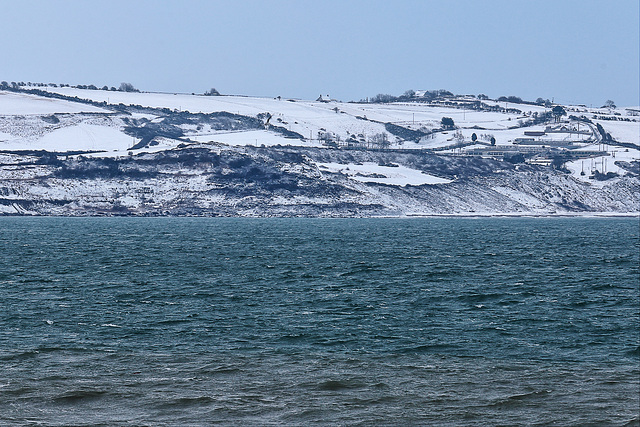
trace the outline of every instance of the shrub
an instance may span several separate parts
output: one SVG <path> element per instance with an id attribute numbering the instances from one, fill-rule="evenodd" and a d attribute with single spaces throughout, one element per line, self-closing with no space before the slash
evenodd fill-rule
<path id="1" fill-rule="evenodd" d="M 453 129 L 455 126 L 454 121 L 452 118 L 446 117 L 442 117 L 441 122 L 442 127 L 446 129 Z"/>

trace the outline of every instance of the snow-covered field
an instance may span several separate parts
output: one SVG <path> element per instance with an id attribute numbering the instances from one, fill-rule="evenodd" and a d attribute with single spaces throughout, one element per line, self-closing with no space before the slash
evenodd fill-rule
<path id="1" fill-rule="evenodd" d="M 42 115 L 58 113 L 102 112 L 109 112 L 100 108 L 85 104 L 56 99 L 45 98 L 28 94 L 0 91 L 0 116 L 5 115 Z"/>
<path id="2" fill-rule="evenodd" d="M 468 110 L 441 106 L 429 106 L 418 103 L 370 104 L 316 101 L 238 96 L 210 96 L 164 93 L 134 93 L 66 88 L 44 88 L 49 91 L 110 104 L 138 105 L 197 113 L 207 113 L 223 111 L 242 115 L 255 116 L 261 113 L 272 113 L 271 124 L 299 133 L 306 139 L 315 140 L 319 131 L 330 131 L 344 139 L 349 135 L 362 135 L 366 137 L 386 131 L 382 123 L 392 123 L 415 130 L 422 129 L 428 130 L 439 127 L 442 117 L 451 117 L 466 138 L 470 138 L 472 133 L 491 133 L 499 144 L 507 144 L 515 138 L 523 136 L 523 129 L 511 129 L 518 126 L 519 121 L 525 121 L 534 113 L 541 113 L 548 110 L 541 106 L 498 102 L 489 100 L 483 101 L 487 105 L 520 109 L 522 114 Z M 640 122 L 599 121 L 618 140 L 640 144 Z M 592 114 L 603 115 L 616 113 L 626 115 L 625 109 L 611 110 L 567 107 L 569 114 Z M 409 144 L 403 148 L 423 148 L 420 144 L 415 147 Z M 525 130 L 538 130 L 540 127 L 530 127 Z M 439 138 L 443 144 L 449 138 Z"/>
<path id="3" fill-rule="evenodd" d="M 608 133 L 610 133 L 613 138 L 619 141 L 634 142 L 632 143 L 640 144 L 640 121 L 631 122 L 623 121 L 598 120 L 594 120 L 595 123 L 601 124 Z"/>
<path id="4" fill-rule="evenodd" d="M 58 151 L 125 151 L 135 143 L 135 139 L 114 128 L 83 123 L 77 125 L 56 129 L 33 141 L 18 138 L 2 141 L 4 138 L 0 134 L 0 150 L 35 150 Z"/>

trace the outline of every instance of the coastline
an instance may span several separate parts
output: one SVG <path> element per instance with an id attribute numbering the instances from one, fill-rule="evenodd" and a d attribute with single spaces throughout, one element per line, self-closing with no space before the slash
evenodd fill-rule
<path id="1" fill-rule="evenodd" d="M 452 213 L 432 214 L 408 213 L 403 215 L 337 216 L 282 215 L 169 215 L 153 215 L 117 214 L 119 213 L 100 215 L 63 215 L 55 214 L 51 215 L 35 214 L 0 213 L 0 217 L 63 218 L 178 218 L 244 218 L 257 219 L 280 218 L 334 219 L 408 219 L 431 218 L 466 218 L 470 219 L 477 218 L 636 218 L 640 220 L 640 212 L 573 212 L 551 213 L 537 213 L 533 212 L 523 213 L 512 213 L 488 212 L 486 213 Z"/>

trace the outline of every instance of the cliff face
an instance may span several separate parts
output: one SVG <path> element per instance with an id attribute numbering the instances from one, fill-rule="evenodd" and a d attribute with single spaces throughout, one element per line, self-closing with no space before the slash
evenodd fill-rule
<path id="1" fill-rule="evenodd" d="M 593 212 L 616 213 L 636 213 L 640 211 L 640 181 L 634 173 L 600 182 L 588 183 L 577 181 L 568 174 L 551 168 L 470 157 L 450 157 L 433 154 L 386 151 L 352 151 L 315 148 L 275 147 L 232 147 L 215 144 L 201 144 L 152 153 L 114 158 L 99 158 L 64 156 L 41 152 L 0 155 L 0 213 L 14 215 L 126 215 L 145 216 L 168 215 L 243 216 L 316 216 L 339 217 L 355 216 L 459 214 L 552 214 Z M 416 184 L 429 179 L 403 183 L 390 179 L 395 171 L 412 171 L 416 177 L 433 177 L 434 183 Z"/>

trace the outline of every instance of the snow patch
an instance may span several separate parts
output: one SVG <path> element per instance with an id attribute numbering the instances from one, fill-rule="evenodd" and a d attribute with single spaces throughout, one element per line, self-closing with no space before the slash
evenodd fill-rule
<path id="1" fill-rule="evenodd" d="M 76 103 L 64 100 L 46 98 L 28 94 L 0 91 L 0 115 L 36 115 L 60 113 L 100 112 L 105 113 L 109 111 L 91 105 Z"/>
<path id="2" fill-rule="evenodd" d="M 59 151 L 103 151 L 124 150 L 136 142 L 133 138 L 114 128 L 110 127 L 81 123 L 77 125 L 61 128 L 48 133 L 35 141 L 24 139 L 16 139 L 0 144 L 0 148 L 4 150 L 36 150 Z"/>
<path id="3" fill-rule="evenodd" d="M 429 184 L 429 185 L 450 183 L 451 180 L 446 179 L 427 174 L 421 171 L 403 166 L 382 166 L 368 161 L 361 165 L 354 164 L 328 163 L 316 163 L 321 172 L 341 173 L 352 179 L 362 182 L 368 182 L 399 186 Z"/>

